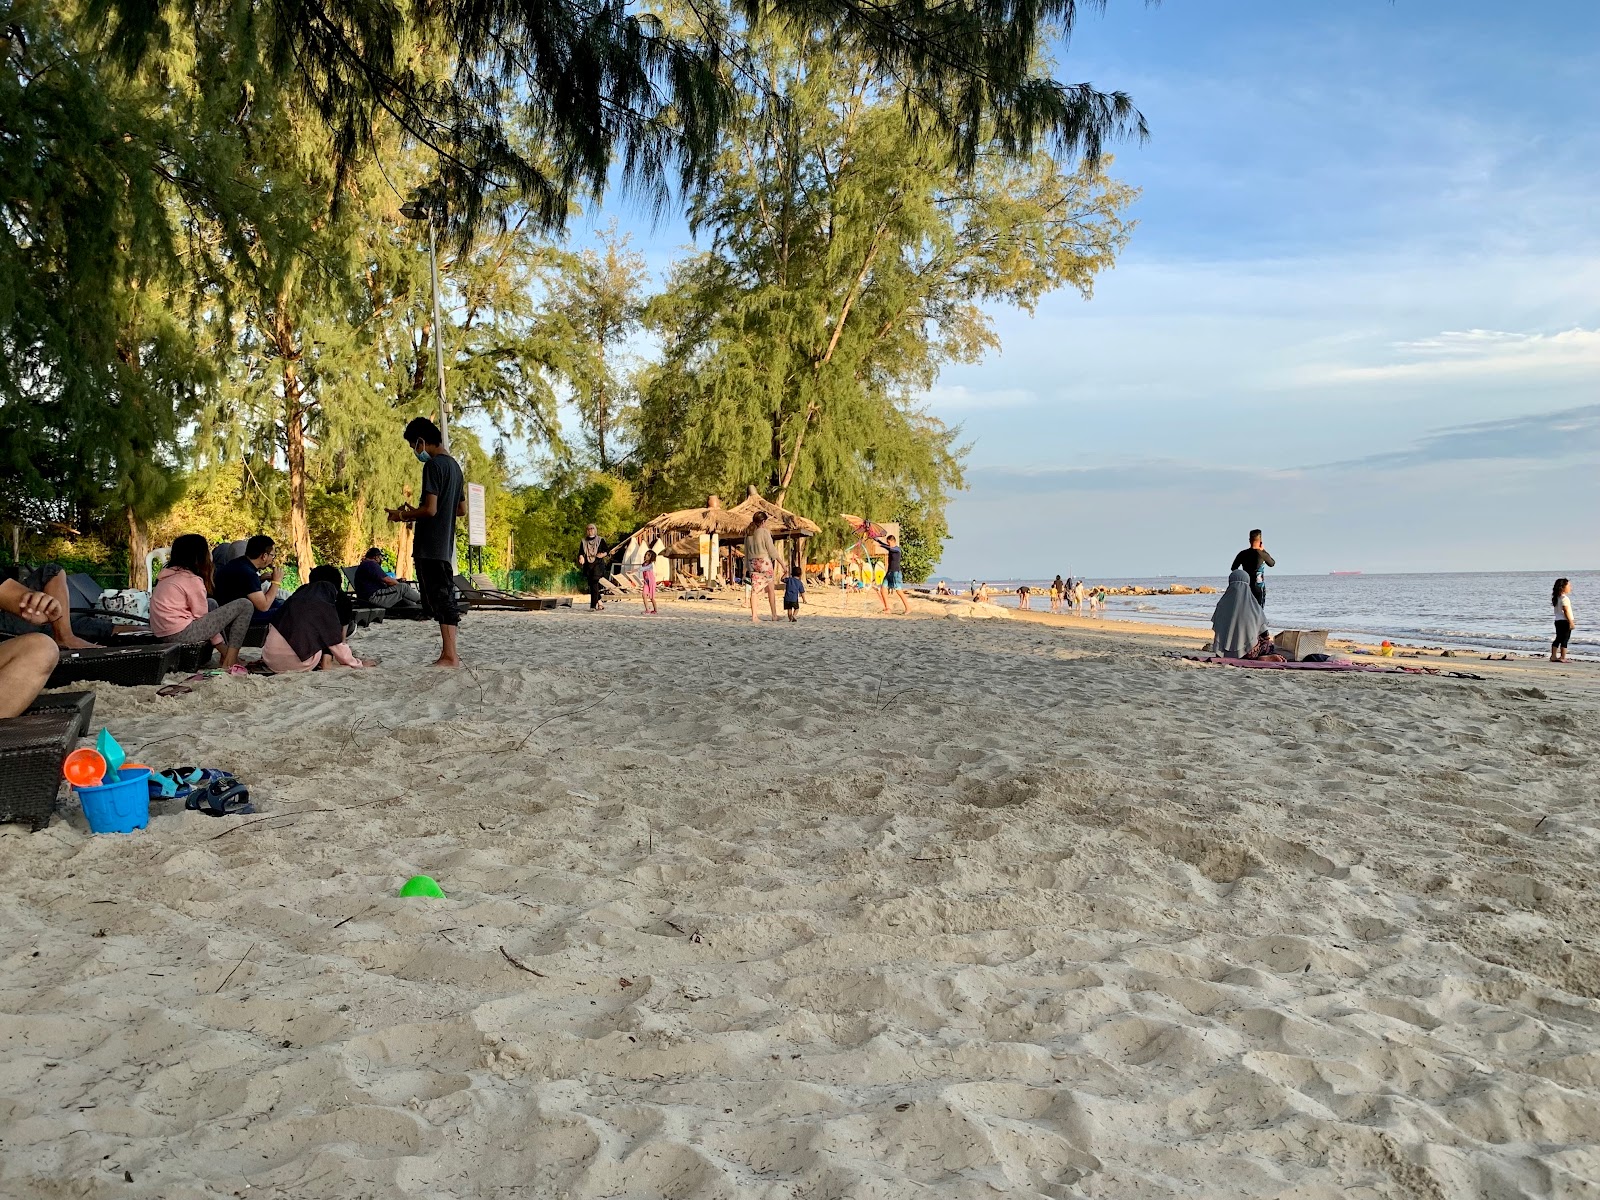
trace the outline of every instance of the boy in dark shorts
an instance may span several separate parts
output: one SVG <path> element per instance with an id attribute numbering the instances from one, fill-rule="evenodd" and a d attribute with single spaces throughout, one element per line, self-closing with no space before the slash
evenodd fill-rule
<path id="1" fill-rule="evenodd" d="M 909 605 L 904 591 L 903 552 L 896 535 L 890 534 L 880 543 L 886 548 L 887 564 L 883 588 L 880 593 L 884 613 L 890 613 L 889 594 L 894 594 L 899 600 L 902 613 L 909 614 Z"/>
<path id="2" fill-rule="evenodd" d="M 790 622 L 797 622 L 798 612 L 806 590 L 800 571 L 797 569 L 790 572 L 784 583 L 783 607 Z"/>
<path id="3" fill-rule="evenodd" d="M 414 524 L 413 554 L 416 578 L 425 612 L 440 625 L 442 652 L 433 665 L 453 668 L 462 665 L 457 653 L 457 627 L 460 619 L 453 569 L 457 518 L 466 514 L 465 486 L 462 470 L 443 444 L 443 433 L 429 418 L 417 417 L 408 424 L 403 435 L 423 467 L 420 506 L 404 505 L 386 511 L 390 521 Z"/>

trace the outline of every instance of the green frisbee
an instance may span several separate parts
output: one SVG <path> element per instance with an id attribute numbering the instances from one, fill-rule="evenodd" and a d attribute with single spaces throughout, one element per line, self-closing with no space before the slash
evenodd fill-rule
<path id="1" fill-rule="evenodd" d="M 437 882 L 431 876 L 420 874 L 409 878 L 399 891 L 399 897 L 417 897 L 446 898 L 444 893 Z"/>

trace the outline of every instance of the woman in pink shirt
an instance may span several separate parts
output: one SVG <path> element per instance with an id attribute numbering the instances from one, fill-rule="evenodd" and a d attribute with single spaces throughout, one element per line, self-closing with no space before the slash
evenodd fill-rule
<path id="1" fill-rule="evenodd" d="M 254 607 L 249 599 L 242 598 L 208 611 L 208 595 L 211 589 L 212 567 L 211 549 L 204 536 L 186 533 L 174 540 L 166 568 L 159 575 L 150 600 L 150 624 L 152 632 L 164 641 L 188 645 L 208 641 L 222 649 L 221 665 L 231 673 L 244 673 L 244 668 L 238 665 L 239 653 L 248 632 Z"/>

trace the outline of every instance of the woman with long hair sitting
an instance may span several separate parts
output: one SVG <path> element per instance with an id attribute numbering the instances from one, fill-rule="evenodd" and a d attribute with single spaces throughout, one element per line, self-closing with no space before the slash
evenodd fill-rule
<path id="1" fill-rule="evenodd" d="M 213 560 L 207 539 L 197 534 L 184 534 L 174 540 L 165 569 L 159 574 L 150 602 L 150 626 L 153 633 L 164 641 L 188 645 L 208 641 L 222 649 L 221 666 L 231 674 L 245 674 L 245 668 L 237 663 L 255 608 L 248 598 L 239 598 L 208 612 L 208 597 L 212 589 Z"/>

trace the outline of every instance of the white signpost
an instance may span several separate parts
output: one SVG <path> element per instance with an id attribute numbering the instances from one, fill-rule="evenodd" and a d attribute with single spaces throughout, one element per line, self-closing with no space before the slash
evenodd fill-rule
<path id="1" fill-rule="evenodd" d="M 486 544 L 485 488 L 480 484 L 469 482 L 466 486 L 468 510 L 468 547 L 483 548 Z"/>

